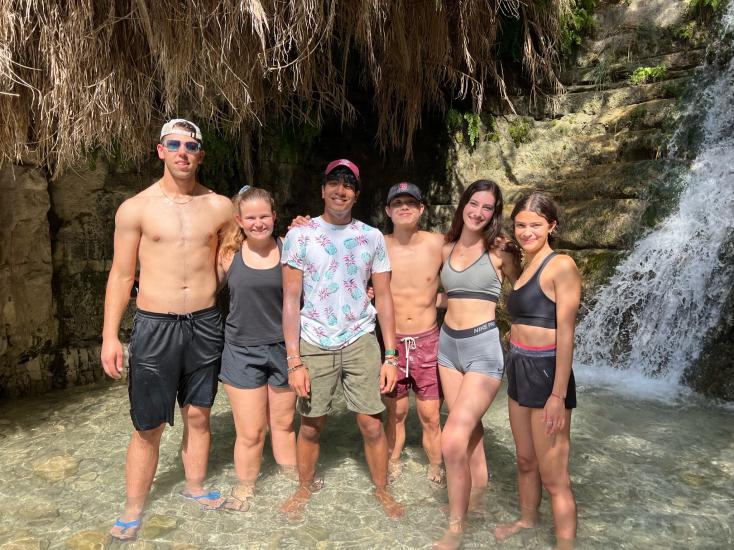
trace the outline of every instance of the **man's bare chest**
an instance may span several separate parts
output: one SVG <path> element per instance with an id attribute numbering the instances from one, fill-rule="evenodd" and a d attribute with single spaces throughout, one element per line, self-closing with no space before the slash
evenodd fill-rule
<path id="1" fill-rule="evenodd" d="M 178 206 L 178 210 L 171 208 L 163 208 L 156 212 L 148 213 L 142 223 L 142 239 L 152 244 L 170 245 L 211 246 L 212 242 L 216 244 L 218 237 L 218 228 L 212 216 L 202 209 L 193 209 L 187 210 Z"/>

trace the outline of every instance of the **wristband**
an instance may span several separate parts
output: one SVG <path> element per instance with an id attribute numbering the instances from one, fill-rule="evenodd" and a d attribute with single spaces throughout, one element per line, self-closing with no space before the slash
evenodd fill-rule
<path id="1" fill-rule="evenodd" d="M 560 396 L 559 394 L 552 392 L 551 395 L 552 396 L 556 397 L 561 400 L 564 401 L 565 401 L 565 398 Z"/>
<path id="2" fill-rule="evenodd" d="M 386 357 L 388 356 L 392 356 L 397 357 L 398 355 L 398 350 L 396 349 L 385 349 L 385 351 L 384 353 Z"/>

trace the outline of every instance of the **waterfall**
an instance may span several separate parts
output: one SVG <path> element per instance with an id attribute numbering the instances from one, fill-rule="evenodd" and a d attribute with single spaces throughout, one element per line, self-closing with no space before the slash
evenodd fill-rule
<path id="1" fill-rule="evenodd" d="M 677 209 L 662 223 L 639 241 L 618 267 L 609 282 L 598 294 L 594 306 L 578 325 L 575 361 L 582 380 L 624 386 L 626 392 L 670 397 L 684 390 L 680 383 L 682 372 L 700 355 L 704 335 L 719 321 L 723 303 L 734 280 L 732 253 L 734 246 L 734 55 L 723 68 L 707 67 L 703 70 L 712 73 L 689 104 L 689 109 L 698 113 L 702 131 L 702 142 L 696 158 L 685 177 Z M 734 20 L 734 2 L 731 2 L 723 22 L 723 41 Z"/>

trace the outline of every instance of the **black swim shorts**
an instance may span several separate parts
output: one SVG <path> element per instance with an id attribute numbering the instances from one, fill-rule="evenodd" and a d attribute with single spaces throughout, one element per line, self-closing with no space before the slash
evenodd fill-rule
<path id="1" fill-rule="evenodd" d="M 181 408 L 187 405 L 209 408 L 213 405 L 217 389 L 223 343 L 222 319 L 218 309 L 215 306 L 188 314 L 171 314 L 153 313 L 140 310 L 136 312 L 129 348 L 130 364 L 128 383 L 132 422 L 136 430 L 141 431 L 155 428 L 166 422 L 173 426 L 176 397 Z"/>
<path id="2" fill-rule="evenodd" d="M 541 350 L 529 349 L 510 343 L 510 348 L 505 360 L 505 370 L 508 382 L 507 386 L 508 396 L 517 402 L 522 406 L 534 408 L 544 408 L 547 400 L 552 392 L 555 378 L 556 360 L 555 349 L 547 350 Z M 571 372 L 567 388 L 565 402 L 565 409 L 572 409 L 577 407 L 575 381 L 573 372 Z"/>

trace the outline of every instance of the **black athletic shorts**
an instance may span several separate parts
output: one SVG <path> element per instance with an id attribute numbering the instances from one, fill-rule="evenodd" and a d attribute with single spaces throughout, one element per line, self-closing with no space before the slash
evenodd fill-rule
<path id="1" fill-rule="evenodd" d="M 217 389 L 223 343 L 223 325 L 219 310 L 215 306 L 188 314 L 169 314 L 155 313 L 138 310 L 135 316 L 129 348 L 130 360 L 128 383 L 132 422 L 136 430 L 141 431 L 155 428 L 166 422 L 173 426 L 176 397 L 180 407 L 191 405 L 208 408 L 213 405 Z"/>
<path id="2" fill-rule="evenodd" d="M 289 388 L 285 342 L 250 346 L 240 346 L 225 342 L 222 358 L 222 362 L 219 380 L 233 387 L 243 389 L 253 389 L 268 385 L 278 388 Z"/>
<path id="3" fill-rule="evenodd" d="M 517 402 L 522 406 L 534 408 L 543 408 L 553 389 L 556 365 L 556 356 L 555 349 L 547 350 L 536 350 L 524 348 L 510 343 L 510 348 L 505 360 L 505 372 L 507 376 L 507 386 L 508 396 Z M 572 409 L 577 407 L 575 381 L 573 372 L 571 372 L 566 393 L 565 405 L 566 409 Z"/>

